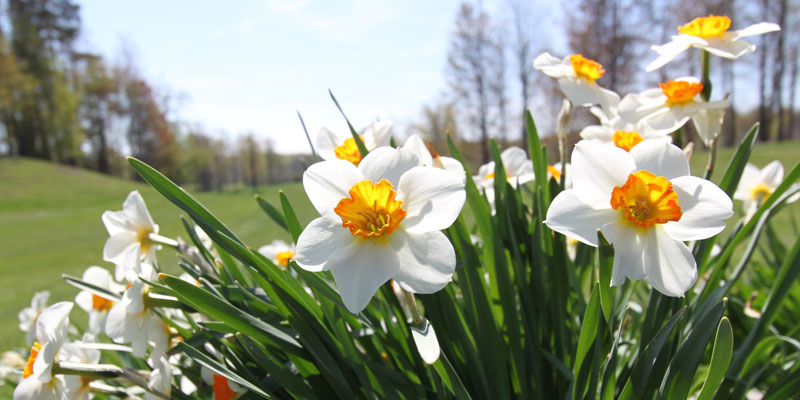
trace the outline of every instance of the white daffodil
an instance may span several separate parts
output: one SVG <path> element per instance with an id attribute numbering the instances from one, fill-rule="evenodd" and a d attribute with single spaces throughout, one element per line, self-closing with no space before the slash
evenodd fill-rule
<path id="1" fill-rule="evenodd" d="M 214 394 L 214 400 L 234 400 L 239 396 L 247 391 L 247 389 L 236 383 L 231 381 L 223 376 L 217 374 L 205 367 L 201 367 L 201 376 L 203 380 L 207 385 L 211 386 Z"/>
<path id="2" fill-rule="evenodd" d="M 617 113 L 609 116 L 598 108 L 592 107 L 589 111 L 600 120 L 600 125 L 594 125 L 586 126 L 580 133 L 581 138 L 585 140 L 592 140 L 621 148 L 628 151 L 636 145 L 647 140 L 661 140 L 671 144 L 670 132 L 654 130 L 642 120 L 634 120 L 626 119 Z"/>
<path id="3" fill-rule="evenodd" d="M 776 160 L 770 163 L 762 169 L 760 169 L 752 164 L 747 163 L 744 169 L 737 189 L 733 196 L 734 199 L 742 201 L 745 212 L 745 218 L 749 219 L 763 203 L 775 190 L 783 180 L 784 172 L 784 168 L 780 161 Z M 797 201 L 800 197 L 800 193 L 790 197 L 786 202 L 792 202 Z M 800 185 L 794 184 L 790 190 L 795 189 Z"/>
<path id="4" fill-rule="evenodd" d="M 428 147 L 418 135 L 415 134 L 408 137 L 402 148 L 409 150 L 415 154 L 420 161 L 420 165 L 440 168 L 457 175 L 463 183 L 466 179 L 466 173 L 462 164 L 457 160 L 453 158 L 439 155 L 432 147 Z"/>
<path id="5" fill-rule="evenodd" d="M 709 238 L 725 228 L 724 220 L 733 214 L 731 199 L 718 187 L 709 181 L 689 175 L 689 165 L 684 153 L 676 146 L 658 141 L 642 142 L 629 152 L 588 141 L 581 141 L 576 146 L 572 156 L 573 176 L 573 189 L 561 192 L 551 203 L 545 223 L 553 230 L 575 238 L 591 246 L 597 246 L 597 232 L 599 228 L 614 246 L 615 254 L 611 285 L 620 285 L 628 278 L 633 280 L 646 279 L 657 291 L 670 296 L 682 296 L 697 280 L 696 263 L 690 249 L 682 242 Z"/>
<path id="6" fill-rule="evenodd" d="M 724 110 L 729 105 L 726 99 L 706 102 L 702 100 L 700 95 L 704 86 L 696 78 L 684 77 L 665 83 L 660 83 L 660 88 L 649 89 L 638 94 L 627 94 L 619 104 L 619 114 L 623 119 L 631 121 L 640 121 L 648 126 L 654 133 L 668 134 L 673 132 L 692 119 L 699 134 L 705 143 L 710 143 L 712 139 L 718 135 Z"/>
<path id="7" fill-rule="evenodd" d="M 432 293 L 441 289 L 450 281 L 455 268 L 455 253 L 452 245 L 441 230 L 450 226 L 458 216 L 465 201 L 464 184 L 454 175 L 442 169 L 420 166 L 416 156 L 408 150 L 383 147 L 371 151 L 358 166 L 339 160 L 321 162 L 313 165 L 304 173 L 303 182 L 307 195 L 321 216 L 307 226 L 298 239 L 295 261 L 300 267 L 310 271 L 331 270 L 344 303 L 351 312 L 359 312 L 365 308 L 372 296 L 382 284 L 392 278 L 414 293 Z"/>
<path id="8" fill-rule="evenodd" d="M 605 112 L 610 114 L 614 112 L 620 100 L 619 95 L 612 91 L 601 87 L 595 81 L 601 78 L 605 72 L 602 65 L 579 54 L 568 56 L 560 60 L 546 52 L 536 57 L 533 63 L 533 67 L 540 70 L 547 75 L 558 80 L 559 86 L 566 97 L 576 106 L 583 106 L 600 105 Z"/>
<path id="9" fill-rule="evenodd" d="M 316 137 L 316 149 L 319 156 L 325 160 L 343 159 L 357 165 L 361 162 L 362 157 L 360 152 L 354 139 L 350 133 L 342 134 L 331 131 L 324 127 L 322 127 Z M 361 129 L 358 133 L 367 151 L 371 151 L 376 148 L 390 144 L 393 125 L 392 121 L 373 121 L 371 124 Z"/>
<path id="10" fill-rule="evenodd" d="M 562 171 L 562 163 L 559 162 L 555 164 L 549 164 L 547 167 L 547 171 L 548 179 L 554 179 L 559 182 L 563 174 L 564 175 L 565 183 L 564 189 L 572 188 L 572 168 L 570 163 L 566 163 L 564 166 L 565 171 Z"/>
<path id="11" fill-rule="evenodd" d="M 278 266 L 283 269 L 287 268 L 291 259 L 295 257 L 295 249 L 294 245 L 290 245 L 282 240 L 275 240 L 268 245 L 263 246 L 258 249 L 258 252 L 270 260 Z"/>
<path id="12" fill-rule="evenodd" d="M 40 315 L 47 307 L 47 302 L 50 296 L 49 290 L 35 293 L 31 301 L 31 306 L 25 308 L 18 313 L 19 325 L 19 329 L 26 333 L 26 345 L 32 345 L 36 338 L 36 328 L 37 320 Z"/>
<path id="13" fill-rule="evenodd" d="M 64 386 L 60 378 L 54 376 L 52 372 L 62 346 L 66 338 L 69 322 L 68 316 L 73 306 L 72 302 L 59 302 L 45 309 L 38 318 L 36 324 L 36 336 L 37 340 L 31 348 L 31 353 L 23 372 L 23 379 L 16 388 L 13 395 L 14 400 L 58 400 L 67 399 Z"/>
<path id="14" fill-rule="evenodd" d="M 166 357 L 163 355 L 156 357 L 152 357 L 153 368 L 149 375 L 148 384 L 151 389 L 168 396 L 170 395 L 172 386 L 172 368 Z M 161 400 L 162 396 L 157 396 L 146 391 L 144 398 L 146 400 Z"/>
<path id="15" fill-rule="evenodd" d="M 105 211 L 102 216 L 102 220 L 110 236 L 106 242 L 103 251 L 104 260 L 116 264 L 115 279 L 120 280 L 127 277 L 133 279 L 133 275 L 138 275 L 141 271 L 136 270 L 140 260 L 150 264 L 156 264 L 156 250 L 161 247 L 150 236 L 158 234 L 158 226 L 153 221 L 139 192 L 134 190 L 128 196 L 124 202 L 122 211 Z M 127 271 L 133 271 L 129 275 Z"/>
<path id="16" fill-rule="evenodd" d="M 115 299 L 109 297 L 100 292 L 94 292 L 83 290 L 75 297 L 75 303 L 81 308 L 89 314 L 89 332 L 96 335 L 104 331 L 106 316 L 114 304 Z M 106 269 L 96 266 L 90 266 L 84 273 L 82 279 L 85 282 L 114 293 L 121 293 L 125 287 L 114 281 L 111 275 Z"/>
<path id="17" fill-rule="evenodd" d="M 26 363 L 26 359 L 21 356 L 17 351 L 4 351 L 0 357 L 0 382 L 12 381 L 18 383 L 20 375 L 19 371 L 23 369 Z"/>
<path id="18" fill-rule="evenodd" d="M 513 188 L 517 188 L 518 186 L 534 180 L 535 176 L 532 163 L 527 157 L 523 149 L 515 146 L 504 150 L 501 154 L 501 159 L 505 172 L 507 181 Z M 472 177 L 478 187 L 485 193 L 492 209 L 492 214 L 495 214 L 495 195 L 494 190 L 495 162 L 492 161 L 479 167 L 478 175 Z"/>
<path id="19" fill-rule="evenodd" d="M 747 53 L 755 51 L 756 46 L 740 39 L 742 38 L 780 30 L 779 25 L 764 22 L 752 25 L 744 29 L 736 31 L 728 31 L 732 21 L 726 16 L 709 15 L 708 17 L 699 17 L 678 28 L 679 35 L 673 36 L 671 41 L 662 45 L 655 45 L 650 47 L 660 55 L 646 67 L 646 71 L 650 72 L 659 68 L 666 64 L 690 47 L 694 47 L 705 50 L 712 54 L 729 59 L 735 59 Z"/>
<path id="20" fill-rule="evenodd" d="M 148 343 L 153 343 L 156 357 L 166 351 L 169 343 L 168 328 L 161 318 L 154 314 L 150 308 L 145 304 L 145 298 L 149 290 L 149 286 L 138 278 L 131 282 L 125 291 L 121 300 L 114 305 L 107 314 L 105 329 L 107 336 L 118 343 L 131 343 L 133 354 L 138 357 L 144 357 L 147 353 Z M 151 264 L 141 263 L 142 275 L 148 280 L 153 281 L 158 278 Z"/>
<path id="21" fill-rule="evenodd" d="M 82 341 L 66 343 L 63 347 L 59 357 L 61 361 L 74 363 L 89 364 L 98 364 L 100 360 L 100 350 L 86 345 L 94 343 L 94 339 L 92 335 L 87 333 L 83 337 Z M 90 391 L 90 385 L 94 378 L 82 375 L 64 375 L 64 381 L 65 391 L 69 400 L 87 400 L 93 397 Z"/>

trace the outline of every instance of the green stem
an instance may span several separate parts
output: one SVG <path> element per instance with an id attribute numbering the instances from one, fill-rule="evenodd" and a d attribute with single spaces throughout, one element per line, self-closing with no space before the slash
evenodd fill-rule
<path id="1" fill-rule="evenodd" d="M 717 145 L 717 136 L 711 140 L 709 151 L 709 155 L 708 164 L 707 163 L 704 179 L 710 180 L 712 175 L 716 159 Z"/>
<path id="2" fill-rule="evenodd" d="M 89 364 L 81 363 L 61 362 L 54 365 L 52 371 L 52 375 L 75 375 L 86 376 L 101 379 L 120 379 L 126 382 L 140 387 L 158 397 L 165 399 L 171 399 L 171 397 L 151 388 L 145 379 L 141 376 L 141 372 L 122 368 L 111 364 Z"/>
<path id="3" fill-rule="evenodd" d="M 190 312 L 195 312 L 195 310 L 178 300 L 176 297 L 163 295 L 148 292 L 144 298 L 144 303 L 146 307 L 157 307 L 168 308 L 181 309 Z"/>
<path id="4" fill-rule="evenodd" d="M 709 101 L 712 89 L 712 85 L 710 79 L 710 53 L 705 50 L 701 50 L 702 77 L 701 83 L 703 84 L 703 89 L 701 93 L 703 100 L 707 102 Z"/>

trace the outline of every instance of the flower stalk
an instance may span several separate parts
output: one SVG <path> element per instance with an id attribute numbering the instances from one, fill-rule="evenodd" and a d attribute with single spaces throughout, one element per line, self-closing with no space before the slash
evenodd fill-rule
<path id="1" fill-rule="evenodd" d="M 91 377 L 99 379 L 117 379 L 142 388 L 148 392 L 158 397 L 169 400 L 172 397 L 151 388 L 141 375 L 147 372 L 126 369 L 112 364 L 92 364 L 68 362 L 57 362 L 53 367 L 53 374 L 70 375 L 77 375 Z"/>
<path id="2" fill-rule="evenodd" d="M 703 101 L 709 102 L 712 88 L 712 84 L 710 80 L 710 53 L 706 50 L 701 50 L 701 56 L 702 76 L 701 83 L 704 85 L 701 94 Z M 704 178 L 708 180 L 711 178 L 716 160 L 717 142 L 717 135 L 711 139 L 709 147 L 709 157 Z"/>

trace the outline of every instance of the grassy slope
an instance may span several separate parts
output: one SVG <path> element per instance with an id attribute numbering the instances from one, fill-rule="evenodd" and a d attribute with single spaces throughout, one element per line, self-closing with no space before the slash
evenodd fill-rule
<path id="1" fill-rule="evenodd" d="M 120 210 L 123 201 L 131 190 L 139 190 L 144 198 L 153 218 L 160 227 L 160 234 L 170 237 L 186 236 L 179 217 L 183 212 L 145 184 L 122 180 L 83 170 L 33 160 L 0 158 L 0 275 L 0 351 L 23 344 L 23 336 L 17 327 L 17 312 L 28 305 L 34 292 L 47 289 L 52 295 L 50 302 L 73 299 L 78 290 L 62 281 L 61 274 L 81 275 L 87 266 L 96 265 L 113 268 L 111 264 L 102 261 L 102 249 L 108 236 L 100 219 L 103 210 Z M 256 248 L 278 238 L 289 241 L 289 235 L 276 226 L 263 212 L 254 200 L 252 191 L 245 190 L 234 193 L 198 193 L 196 198 L 229 226 L 244 242 Z M 272 187 L 259 187 L 259 193 L 273 204 L 278 205 L 278 189 L 284 190 L 294 206 L 302 223 L 310 221 L 316 214 L 298 182 Z M 175 254 L 163 249 L 159 254 L 159 263 L 167 270 L 175 270 Z M 71 315 L 80 321 L 84 313 L 76 309 Z"/>

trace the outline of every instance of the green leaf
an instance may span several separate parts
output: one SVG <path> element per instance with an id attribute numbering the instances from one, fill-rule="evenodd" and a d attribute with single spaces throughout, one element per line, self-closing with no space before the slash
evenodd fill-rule
<path id="1" fill-rule="evenodd" d="M 726 301 L 722 300 L 713 308 L 695 325 L 687 338 L 679 347 L 669 366 L 661 392 L 661 397 L 669 399 L 686 398 L 690 389 L 696 371 L 714 332 L 714 327 L 718 326 L 725 309 Z"/>
<path id="2" fill-rule="evenodd" d="M 277 209 L 264 199 L 257 194 L 255 196 L 256 201 L 259 205 L 276 224 L 288 232 L 289 230 L 284 217 Z"/>
<path id="3" fill-rule="evenodd" d="M 279 191 L 279 195 L 285 218 L 285 220 L 291 235 L 294 243 L 296 244 L 299 237 L 303 230 L 295 213 L 291 204 L 283 191 Z"/>
<path id="4" fill-rule="evenodd" d="M 605 320 L 610 324 L 613 311 L 614 301 L 613 290 L 611 286 L 611 279 L 613 271 L 614 251 L 613 247 L 606 239 L 598 229 L 599 257 L 599 261 L 598 265 L 599 273 L 599 288 L 600 300 Z"/>
<path id="5" fill-rule="evenodd" d="M 311 138 L 305 124 L 301 114 L 300 113 L 298 109 L 297 114 L 299 119 L 306 137 L 308 141 L 312 154 L 315 160 L 319 161 L 321 159 L 320 158 L 316 152 Z"/>
<path id="6" fill-rule="evenodd" d="M 591 398 L 595 397 L 585 392 L 590 379 L 589 374 L 595 375 L 599 372 L 591 368 L 583 368 L 588 356 L 591 357 L 593 346 L 595 345 L 597 336 L 604 333 L 600 331 L 601 319 L 601 311 L 600 298 L 598 284 L 595 284 L 592 290 L 589 302 L 585 311 L 581 326 L 573 369 L 574 382 L 572 396 L 573 399 L 581 399 L 586 395 Z"/>
<path id="7" fill-rule="evenodd" d="M 251 391 L 265 398 L 273 398 L 275 395 L 266 393 L 255 384 L 252 383 L 231 371 L 221 364 L 195 348 L 181 341 L 177 346 L 185 353 L 199 364 L 209 369 L 214 373 L 222 376 L 234 382 L 247 388 Z"/>
<path id="8" fill-rule="evenodd" d="M 648 344 L 637 358 L 629 378 L 625 386 L 631 386 L 630 393 L 635 399 L 641 399 L 647 396 L 646 389 L 652 377 L 653 369 L 664 345 L 686 310 L 684 306 L 663 326 Z M 628 389 L 624 387 L 623 394 Z"/>
<path id="9" fill-rule="evenodd" d="M 455 396 L 458 399 L 465 399 L 463 400 L 471 399 L 471 397 L 458 374 L 444 353 L 442 353 L 437 361 L 433 365 L 435 370 L 448 388 Z"/>
<path id="10" fill-rule="evenodd" d="M 369 152 L 366 148 L 357 131 L 353 127 L 331 90 L 329 90 L 329 95 L 344 118 L 350 130 L 352 136 L 358 148 L 362 158 L 366 156 Z"/>
<path id="11" fill-rule="evenodd" d="M 529 150 L 530 155 L 533 165 L 535 176 L 535 185 L 542 191 L 544 200 L 543 209 L 547 210 L 550 200 L 550 193 L 547 175 L 547 159 L 545 154 L 530 110 L 527 110 L 525 115 Z"/>
<path id="12" fill-rule="evenodd" d="M 107 299 L 115 301 L 119 301 L 121 297 L 119 294 L 110 291 L 79 279 L 65 274 L 63 274 L 62 277 L 67 283 L 80 289 L 86 291 L 96 294 Z"/>
<path id="13" fill-rule="evenodd" d="M 697 400 L 711 400 L 722 382 L 727 371 L 731 360 L 733 349 L 733 333 L 731 324 L 727 317 L 723 317 L 721 320 L 717 329 L 712 355 L 708 370 L 708 375 L 704 381 L 703 386 Z"/>
<path id="14" fill-rule="evenodd" d="M 727 193 L 729 197 L 732 197 L 736 190 L 740 181 L 744 169 L 748 161 L 757 137 L 759 130 L 759 124 L 757 121 L 751 128 L 745 136 L 733 157 L 729 163 L 725 174 L 720 182 L 720 187 Z"/>

